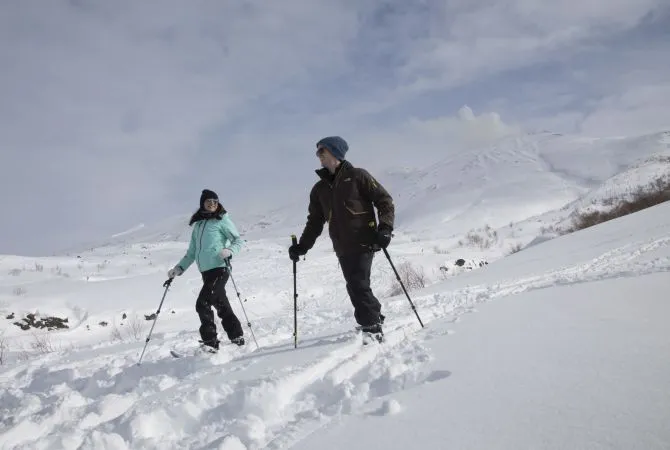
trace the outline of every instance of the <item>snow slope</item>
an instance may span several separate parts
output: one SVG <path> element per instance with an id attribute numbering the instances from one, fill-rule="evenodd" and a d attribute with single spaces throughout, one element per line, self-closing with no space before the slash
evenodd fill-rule
<path id="1" fill-rule="evenodd" d="M 414 229 L 418 234 L 441 232 L 442 236 L 467 230 L 474 224 L 489 225 L 496 228 L 557 209 L 598 187 L 607 180 L 649 159 L 665 162 L 666 171 L 670 154 L 669 133 L 660 133 L 638 137 L 614 139 L 589 139 L 544 133 L 505 137 L 496 144 L 482 148 L 449 152 L 447 157 L 421 170 L 411 168 L 389 174 L 387 185 L 397 198 L 399 223 L 401 227 Z M 627 184 L 632 187 L 647 182 L 646 178 L 631 178 Z"/>
<path id="2" fill-rule="evenodd" d="M 105 326 L 87 330 L 82 326 L 50 334 L 55 351 L 19 359 L 21 352 L 12 350 L 25 337 L 14 332 L 0 376 L 0 449 L 92 448 L 101 449 L 157 448 L 221 449 L 338 448 L 568 448 L 667 449 L 670 445 L 670 332 L 665 322 L 670 309 L 666 296 L 670 269 L 670 203 L 537 245 L 491 264 L 415 291 L 412 296 L 427 328 L 421 330 L 404 297 L 381 296 L 386 316 L 386 344 L 363 347 L 352 330 L 353 318 L 332 253 L 323 246 L 299 265 L 299 349 L 293 349 L 290 267 L 283 248 L 252 247 L 235 265 L 236 282 L 242 291 L 266 292 L 245 302 L 260 348 L 227 346 L 216 356 L 194 354 L 197 327 L 193 303 L 198 281 L 192 270 L 174 282 L 141 365 L 136 365 L 145 337 L 110 341 Z M 158 246 L 152 264 L 123 275 L 123 268 L 140 257 L 109 265 L 110 276 L 94 283 L 53 275 L 40 293 L 45 298 L 59 286 L 64 303 L 91 296 L 89 313 L 116 313 L 157 303 L 162 292 L 160 272 L 153 270 L 178 256 L 177 248 Z M 391 255 L 416 252 L 416 243 L 399 241 L 391 246 Z M 388 264 L 379 257 L 375 262 L 376 286 Z M 187 355 L 175 360 L 168 352 L 176 348 Z"/>

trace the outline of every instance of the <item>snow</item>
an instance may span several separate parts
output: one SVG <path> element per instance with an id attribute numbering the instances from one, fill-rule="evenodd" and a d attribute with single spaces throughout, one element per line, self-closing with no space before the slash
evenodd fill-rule
<path id="1" fill-rule="evenodd" d="M 175 280 L 169 289 L 149 343 L 145 342 L 164 291 L 165 273 L 184 253 L 189 229 L 175 217 L 124 232 L 99 245 L 65 255 L 40 258 L 0 255 L 0 449 L 187 449 L 500 448 L 670 449 L 670 341 L 668 289 L 670 279 L 670 202 L 563 237 L 543 231 L 564 221 L 574 207 L 593 205 L 612 187 L 641 185 L 667 172 L 667 134 L 603 141 L 540 134 L 518 139 L 505 138 L 495 147 L 390 177 L 390 192 L 398 192 L 399 225 L 389 251 L 397 268 L 408 263 L 425 273 L 425 287 L 409 292 L 425 326 L 422 330 L 405 295 L 392 295 L 393 271 L 381 253 L 373 264 L 372 287 L 384 305 L 386 343 L 362 346 L 337 261 L 325 234 L 298 267 L 298 349 L 294 348 L 292 266 L 286 254 L 290 233 L 295 231 L 296 202 L 279 209 L 270 217 L 245 218 L 243 212 L 234 213 L 244 223 L 246 248 L 234 261 L 233 275 L 240 297 L 229 282 L 227 293 L 246 330 L 247 346 L 224 345 L 216 356 L 197 352 L 198 319 L 193 306 L 202 281 L 194 268 Z M 23 330 L 12 324 L 27 315 L 68 317 L 68 330 Z M 584 165 L 596 163 L 587 149 L 610 162 L 589 171 Z M 242 306 L 256 335 L 260 349 L 252 341 Z M 462 268 L 453 264 L 461 257 L 467 262 Z M 173 359 L 171 349 L 184 355 Z"/>
<path id="2" fill-rule="evenodd" d="M 381 448 L 456 448 L 460 449 L 511 448 L 664 449 L 670 442 L 670 432 L 667 425 L 670 412 L 669 365 L 666 357 L 670 351 L 666 319 L 670 309 L 667 299 L 658 294 L 668 287 L 668 273 L 654 274 L 573 284 L 526 292 L 504 301 L 489 304 L 455 324 L 431 324 L 432 333 L 437 336 L 425 344 L 436 357 L 424 368 L 431 375 L 423 382 L 394 393 L 393 400 L 403 407 L 403 413 L 391 418 L 380 416 L 376 402 L 300 442 L 296 449 L 366 448 L 366 444 Z M 446 338 L 437 337 L 446 330 L 454 332 Z"/>

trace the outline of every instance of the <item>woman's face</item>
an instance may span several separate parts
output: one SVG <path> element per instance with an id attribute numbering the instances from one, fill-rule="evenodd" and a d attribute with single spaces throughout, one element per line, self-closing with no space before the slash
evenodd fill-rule
<path id="1" fill-rule="evenodd" d="M 211 212 L 215 212 L 218 206 L 218 200 L 214 199 L 206 199 L 204 203 L 204 207 L 206 211 Z"/>

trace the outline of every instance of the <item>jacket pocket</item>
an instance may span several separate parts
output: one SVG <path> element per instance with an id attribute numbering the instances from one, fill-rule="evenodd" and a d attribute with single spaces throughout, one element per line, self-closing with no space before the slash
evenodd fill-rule
<path id="1" fill-rule="evenodd" d="M 375 220 L 373 211 L 368 210 L 362 202 L 355 200 L 349 200 L 344 202 L 344 206 L 347 213 L 347 224 L 345 225 L 349 230 L 351 241 L 359 243 L 367 243 L 371 242 L 372 236 L 371 234 L 373 230 L 369 224 Z"/>
<path id="2" fill-rule="evenodd" d="M 366 210 L 364 206 L 358 201 L 345 201 L 344 204 L 345 209 L 354 217 L 359 217 L 364 216 L 369 214 L 370 212 Z"/>

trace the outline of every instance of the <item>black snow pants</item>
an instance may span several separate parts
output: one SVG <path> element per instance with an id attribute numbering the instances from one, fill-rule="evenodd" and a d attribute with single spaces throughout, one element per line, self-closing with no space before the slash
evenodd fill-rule
<path id="1" fill-rule="evenodd" d="M 354 315 L 356 320 L 359 325 L 366 327 L 378 324 L 383 320 L 380 313 L 381 309 L 381 304 L 371 291 L 370 282 L 371 268 L 374 254 L 371 250 L 370 252 L 355 253 L 342 255 L 338 256 L 340 264 L 346 283 L 347 292 L 354 307 Z"/>
<path id="2" fill-rule="evenodd" d="M 203 285 L 196 302 L 196 310 L 199 316 L 201 324 L 199 331 L 203 342 L 208 345 L 218 346 L 217 329 L 212 308 L 216 310 L 218 316 L 221 320 L 222 326 L 230 340 L 243 336 L 243 330 L 239 320 L 234 313 L 227 297 L 225 287 L 229 277 L 228 271 L 223 268 L 215 268 L 202 273 Z"/>

